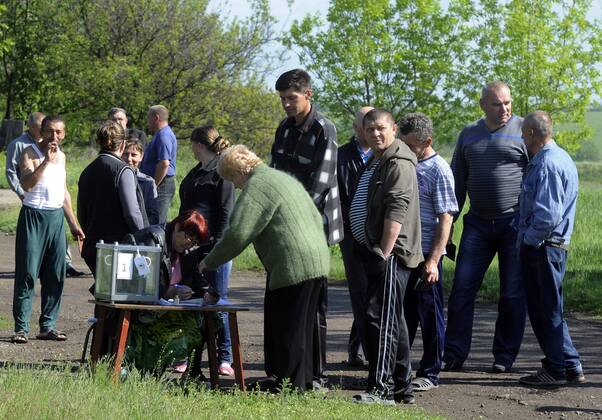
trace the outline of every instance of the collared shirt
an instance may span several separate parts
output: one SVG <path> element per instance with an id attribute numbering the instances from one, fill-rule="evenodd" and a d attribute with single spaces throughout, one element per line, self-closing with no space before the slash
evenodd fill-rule
<path id="1" fill-rule="evenodd" d="M 416 170 L 419 189 L 420 205 L 421 231 L 422 250 L 424 255 L 430 255 L 439 219 L 438 215 L 445 213 L 454 214 L 458 213 L 458 206 L 454 191 L 454 179 L 450 168 L 446 161 L 437 153 L 417 162 Z"/>
<path id="2" fill-rule="evenodd" d="M 169 160 L 169 166 L 166 176 L 174 176 L 176 172 L 177 142 L 176 137 L 169 125 L 167 125 L 156 132 L 151 142 L 145 150 L 144 156 L 139 169 L 143 173 L 154 178 L 157 164 L 160 160 Z"/>
<path id="3" fill-rule="evenodd" d="M 373 154 L 372 150 L 370 149 L 364 152 L 363 148 L 360 146 L 358 141 L 354 137 L 354 141 L 356 142 L 356 147 L 360 157 L 365 165 L 372 156 Z"/>
<path id="4" fill-rule="evenodd" d="M 6 167 L 5 172 L 7 180 L 11 189 L 20 197 L 24 197 L 24 191 L 20 183 L 20 172 L 19 163 L 22 152 L 29 146 L 36 143 L 29 132 L 27 132 L 12 140 L 8 145 L 6 151 Z"/>
<path id="5" fill-rule="evenodd" d="M 276 131 L 274 143 L 271 152 L 271 161 L 270 166 L 288 173 L 301 182 L 317 207 L 323 218 L 324 231 L 330 245 L 337 243 L 343 239 L 343 225 L 337 181 L 337 154 L 336 131 L 335 126 L 315 110 L 313 105 L 305 120 L 300 126 L 295 126 L 295 118 L 287 118 L 283 120 Z"/>
<path id="6" fill-rule="evenodd" d="M 576 167 L 570 156 L 553 141 L 544 146 L 531 160 L 527 167 L 520 195 L 520 210 L 518 239 L 523 243 L 533 246 L 540 246 L 547 240 L 560 244 L 568 245 L 573 228 L 578 190 L 578 175 Z"/>

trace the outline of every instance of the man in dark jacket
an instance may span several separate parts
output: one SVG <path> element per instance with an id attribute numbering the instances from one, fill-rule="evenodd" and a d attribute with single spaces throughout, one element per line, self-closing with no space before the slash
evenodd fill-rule
<path id="1" fill-rule="evenodd" d="M 375 109 L 365 114 L 363 126 L 367 142 L 375 154 L 359 177 L 349 215 L 352 234 L 355 240 L 356 256 L 362 265 L 368 280 L 366 316 L 366 350 L 369 363 L 368 391 L 354 396 L 355 402 L 371 404 L 375 403 L 393 405 L 396 400 L 406 403 L 414 403 L 411 381 L 410 350 L 408 332 L 403 313 L 402 304 L 411 269 L 417 267 L 423 260 L 421 245 L 421 231 L 418 188 L 416 173 L 416 156 L 405 144 L 395 138 L 397 127 L 390 112 L 382 109 Z"/>
<path id="2" fill-rule="evenodd" d="M 364 366 L 364 361 L 359 352 L 360 344 L 364 351 L 365 343 L 364 325 L 365 321 L 364 311 L 367 285 L 367 280 L 365 275 L 354 255 L 353 248 L 353 240 L 349 220 L 349 211 L 358 175 L 372 156 L 372 151 L 366 142 L 363 130 L 363 119 L 366 113 L 374 108 L 366 106 L 361 108 L 357 111 L 353 125 L 354 135 L 349 142 L 339 147 L 337 153 L 337 176 L 342 216 L 344 227 L 344 238 L 339 244 L 344 264 L 354 319 L 350 333 L 348 345 L 348 366 Z"/>
<path id="3" fill-rule="evenodd" d="M 301 182 L 312 199 L 323 219 L 323 228 L 329 245 L 333 245 L 341 241 L 343 234 L 343 223 L 341 215 L 336 173 L 337 157 L 336 128 L 332 123 L 318 112 L 311 102 L 312 91 L 310 74 L 301 69 L 295 69 L 283 73 L 276 82 L 275 87 L 279 94 L 282 106 L 287 116 L 280 124 L 276 131 L 275 140 L 272 146 L 270 166 L 288 173 Z M 327 384 L 326 369 L 326 346 L 327 280 L 323 279 L 319 297 L 316 333 L 314 339 L 314 389 Z"/>

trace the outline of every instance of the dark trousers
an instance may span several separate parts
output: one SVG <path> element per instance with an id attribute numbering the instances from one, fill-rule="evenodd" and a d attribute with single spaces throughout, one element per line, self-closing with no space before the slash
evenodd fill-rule
<path id="1" fill-rule="evenodd" d="M 520 263 L 526 295 L 529 317 L 534 333 L 545 356 L 542 360 L 542 365 L 550 374 L 558 379 L 564 379 L 567 371 L 572 372 L 582 372 L 579 354 L 573 345 L 566 322 L 563 316 L 563 296 L 562 283 L 566 268 L 567 251 L 563 249 L 546 245 L 536 248 L 523 244 L 520 249 Z"/>
<path id="2" fill-rule="evenodd" d="M 64 219 L 64 212 L 62 208 L 51 210 L 41 210 L 23 206 L 20 211 L 17 228 L 15 251 L 15 274 L 13 304 L 13 315 L 15 323 L 15 332 L 28 333 L 33 301 L 35 296 L 35 282 L 39 277 L 41 286 L 41 315 L 39 319 L 40 333 L 55 329 L 60 307 L 66 269 L 65 260 L 66 249 Z"/>
<path id="3" fill-rule="evenodd" d="M 326 277 L 318 280 L 319 285 L 318 286 L 319 290 L 315 319 L 313 346 L 312 352 L 313 354 L 313 379 L 319 382 L 323 385 L 327 383 L 327 376 L 325 375 L 326 367 L 326 356 L 327 324 L 326 315 L 327 317 L 328 289 L 328 285 Z"/>
<path id="4" fill-rule="evenodd" d="M 443 299 L 443 278 L 442 261 L 440 260 L 438 265 L 439 281 L 426 289 L 413 290 L 423 273 L 424 262 L 412 270 L 404 299 L 404 313 L 408 329 L 410 346 L 412 345 L 419 325 L 421 329 L 423 345 L 423 353 L 416 376 L 428 378 L 435 384 L 439 384 L 439 374 L 442 362 L 445 329 Z"/>
<path id="5" fill-rule="evenodd" d="M 158 223 L 163 224 L 167 222 L 167 218 L 168 212 L 175 194 L 176 187 L 175 182 L 175 176 L 166 176 L 161 183 L 157 188 L 157 195 L 156 202 L 158 217 Z"/>
<path id="6" fill-rule="evenodd" d="M 512 366 L 519 351 L 523 336 L 526 316 L 526 306 L 518 259 L 518 251 L 516 247 L 516 231 L 512 225 L 512 217 L 503 219 L 493 220 L 483 219 L 469 212 L 464 218 L 464 224 L 455 272 L 455 276 L 448 304 L 448 317 L 445 338 L 444 361 L 463 363 L 468 357 L 471 345 L 475 300 L 485 274 L 495 255 L 498 254 L 500 282 L 500 296 L 498 304 L 498 316 L 495 327 L 493 346 L 494 361 L 507 367 Z"/>
<path id="7" fill-rule="evenodd" d="M 312 349 L 314 345 L 314 332 L 320 285 L 325 279 L 320 278 L 305 281 L 299 284 L 273 290 L 266 289 L 264 307 L 264 348 L 265 370 L 267 375 L 273 377 L 280 382 L 287 378 L 296 389 L 303 391 L 311 388 L 314 373 Z"/>
<path id="8" fill-rule="evenodd" d="M 354 241 L 351 232 L 346 231 L 344 238 L 339 244 L 343 260 L 349 291 L 352 310 L 354 319 L 350 333 L 348 344 L 348 354 L 350 358 L 358 357 L 360 346 L 365 349 L 365 319 L 367 288 L 367 279 L 361 264 L 354 254 Z"/>
<path id="9" fill-rule="evenodd" d="M 412 393 L 411 384 L 412 373 L 410 359 L 410 348 L 408 332 L 403 312 L 404 295 L 411 271 L 404 266 L 395 255 L 391 256 L 386 260 L 371 252 L 365 247 L 357 245 L 356 254 L 362 263 L 368 282 L 365 332 L 366 330 L 366 353 L 369 363 L 368 390 L 374 390 L 381 398 L 391 399 L 395 393 L 408 395 Z"/>

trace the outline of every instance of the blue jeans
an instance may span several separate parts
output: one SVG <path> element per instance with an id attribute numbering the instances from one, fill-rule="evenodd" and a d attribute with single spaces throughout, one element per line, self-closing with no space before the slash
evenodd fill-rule
<path id="1" fill-rule="evenodd" d="M 578 373 L 582 371 L 579 354 L 573 345 L 566 322 L 563 317 L 563 298 L 562 283 L 566 268 L 567 254 L 566 250 L 545 245 L 537 248 L 522 244 L 520 251 L 520 264 L 524 281 L 529 316 L 534 333 L 545 356 L 542 360 L 542 366 L 553 376 L 558 379 L 564 379 L 566 372 Z"/>
<path id="2" fill-rule="evenodd" d="M 500 284 L 500 296 L 498 304 L 498 317 L 496 321 L 493 348 L 494 362 L 508 367 L 512 366 L 519 351 L 523 336 L 526 316 L 526 306 L 518 259 L 516 243 L 517 232 L 512 225 L 512 217 L 494 220 L 483 219 L 469 212 L 464 217 L 464 224 L 455 272 L 455 276 L 448 304 L 448 317 L 443 360 L 449 362 L 454 361 L 461 364 L 467 359 L 471 345 L 474 311 L 476 295 L 482 283 L 484 276 L 496 253 L 498 253 Z"/>
<path id="3" fill-rule="evenodd" d="M 434 384 L 438 384 L 443 355 L 444 335 L 445 326 L 443 300 L 443 279 L 442 260 L 438 262 L 439 281 L 431 286 L 426 290 L 414 290 L 415 286 L 423 271 L 424 263 L 420 264 L 417 268 L 412 269 L 404 299 L 404 314 L 408 330 L 410 347 L 412 346 L 419 324 L 422 332 L 423 354 L 415 376 L 427 378 Z"/>
<path id="4" fill-rule="evenodd" d="M 175 184 L 175 176 L 166 176 L 161 183 L 157 188 L 157 195 L 156 202 L 158 217 L 158 224 L 164 224 L 167 222 L 167 218 L 168 212 L 175 194 L 176 187 Z"/>
<path id="5" fill-rule="evenodd" d="M 232 364 L 231 340 L 228 313 L 223 311 L 220 315 L 223 322 L 223 330 L 218 333 L 217 342 L 219 363 L 226 362 Z M 232 267 L 232 261 L 230 261 L 218 267 L 216 276 L 215 277 L 215 283 L 213 286 L 222 299 L 227 299 L 228 295 L 228 291 L 229 279 Z"/>

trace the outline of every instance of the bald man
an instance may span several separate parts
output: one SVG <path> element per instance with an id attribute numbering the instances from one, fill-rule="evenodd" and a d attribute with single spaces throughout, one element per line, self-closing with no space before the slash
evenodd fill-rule
<path id="1" fill-rule="evenodd" d="M 519 351 L 523 336 L 526 316 L 526 307 L 516 248 L 516 230 L 512 224 L 518 212 L 518 200 L 523 174 L 528 162 L 528 153 L 521 136 L 522 117 L 512 115 L 512 98 L 508 85 L 497 80 L 484 86 L 480 101 L 484 117 L 464 128 L 458 137 L 451 165 L 455 180 L 455 191 L 460 212 L 468 195 L 470 199 L 470 208 L 463 220 L 463 227 L 452 289 L 448 303 L 448 318 L 445 338 L 443 371 L 461 370 L 470 352 L 475 300 L 486 271 L 496 255 L 499 261 L 500 295 L 492 349 L 494 358 L 491 370 L 495 373 L 509 372 Z"/>
<path id="2" fill-rule="evenodd" d="M 345 233 L 343 239 L 339 244 L 344 264 L 354 319 L 350 333 L 348 345 L 348 365 L 355 367 L 364 366 L 364 360 L 360 353 L 360 347 L 364 348 L 364 335 L 365 311 L 363 303 L 366 297 L 367 279 L 353 252 L 353 239 L 349 222 L 349 211 L 358 174 L 361 172 L 372 155 L 372 151 L 366 142 L 363 129 L 363 117 L 374 107 L 364 106 L 357 110 L 353 124 L 354 133 L 349 142 L 339 147 L 337 153 L 337 177 L 340 196 L 342 215 Z"/>
<path id="3" fill-rule="evenodd" d="M 544 356 L 541 369 L 537 373 L 520 378 L 520 382 L 525 385 L 539 387 L 556 387 L 571 383 L 581 383 L 585 381 L 579 354 L 572 343 L 567 324 L 563 316 L 563 298 L 562 287 L 566 266 L 569 243 L 574 224 L 578 187 L 578 175 L 576 167 L 569 155 L 553 141 L 553 125 L 550 115 L 543 111 L 534 111 L 525 118 L 522 129 L 522 136 L 532 158 L 527 168 L 521 191 L 518 239 L 520 246 L 520 264 L 525 289 L 530 322 Z"/>

